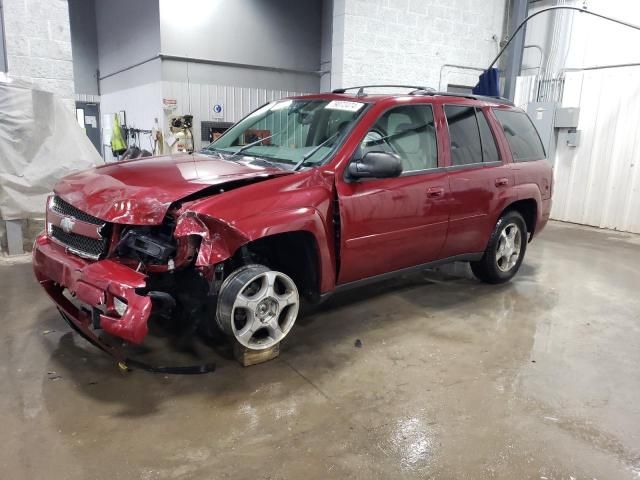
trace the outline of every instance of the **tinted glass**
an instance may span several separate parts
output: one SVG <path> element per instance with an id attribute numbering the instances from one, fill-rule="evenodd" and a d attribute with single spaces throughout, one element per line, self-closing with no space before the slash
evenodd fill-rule
<path id="1" fill-rule="evenodd" d="M 482 162 L 482 151 L 479 131 L 475 113 L 475 108 L 469 107 L 446 105 L 445 112 L 449 128 L 449 132 L 451 147 L 451 165 L 455 166 L 464 165 Z"/>
<path id="2" fill-rule="evenodd" d="M 495 140 L 485 116 L 481 109 L 477 109 L 477 119 L 479 127 L 482 146 L 482 150 L 483 162 L 495 162 L 500 161 L 499 155 Z"/>
<path id="3" fill-rule="evenodd" d="M 514 161 L 527 161 L 544 159 L 545 155 L 544 148 L 532 122 L 524 112 L 493 109 L 503 128 L 511 150 Z"/>
<path id="4" fill-rule="evenodd" d="M 366 103 L 351 101 L 304 99 L 288 99 L 270 103 L 253 112 L 232 127 L 221 137 L 203 151 L 231 153 L 245 153 L 245 155 L 263 158 L 291 167 L 295 165 L 312 166 L 320 165 L 328 160 L 355 124 L 365 108 Z"/>
<path id="5" fill-rule="evenodd" d="M 377 121 L 374 126 L 367 134 L 362 144 L 363 155 L 371 151 L 381 151 L 394 153 L 400 156 L 403 166 L 403 172 L 418 171 L 437 167 L 437 147 L 432 106 L 428 105 L 408 105 L 392 109 L 384 113 Z"/>

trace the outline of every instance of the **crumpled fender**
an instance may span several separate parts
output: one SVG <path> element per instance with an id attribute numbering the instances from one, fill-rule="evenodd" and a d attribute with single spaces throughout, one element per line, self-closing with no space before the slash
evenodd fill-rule
<path id="1" fill-rule="evenodd" d="M 311 207 L 303 208 L 289 209 L 272 212 L 266 215 L 262 212 L 258 212 L 253 216 L 237 221 L 229 222 L 200 213 L 186 212 L 178 219 L 174 233 L 176 238 L 192 235 L 200 236 L 202 240 L 196 261 L 196 266 L 207 266 L 216 264 L 231 257 L 242 245 L 266 236 L 297 231 L 303 231 L 311 233 L 316 241 L 320 272 L 320 292 L 328 291 L 335 286 L 335 266 L 333 249 L 329 247 L 333 243 L 329 241 L 330 233 L 326 229 L 326 223 L 316 209 Z"/>
<path id="2" fill-rule="evenodd" d="M 215 264 L 230 258 L 239 247 L 249 241 L 247 237 L 223 221 L 202 214 L 198 214 L 194 212 L 187 212 L 180 216 L 176 224 L 174 235 L 178 239 L 192 235 L 201 236 L 201 243 L 195 263 L 196 266 L 206 266 Z"/>

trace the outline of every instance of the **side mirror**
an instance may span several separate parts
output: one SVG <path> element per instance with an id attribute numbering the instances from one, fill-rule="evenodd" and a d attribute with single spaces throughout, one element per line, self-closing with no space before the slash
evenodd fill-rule
<path id="1" fill-rule="evenodd" d="M 357 180 L 363 178 L 388 178 L 400 176 L 403 170 L 400 157 L 392 153 L 380 152 L 368 152 L 363 158 L 351 161 L 347 169 L 347 173 L 350 180 Z"/>

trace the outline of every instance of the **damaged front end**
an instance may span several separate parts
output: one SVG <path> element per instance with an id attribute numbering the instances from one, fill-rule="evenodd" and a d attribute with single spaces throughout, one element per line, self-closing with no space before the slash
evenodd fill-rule
<path id="1" fill-rule="evenodd" d="M 131 344 L 141 344 L 148 333 L 151 319 L 181 335 L 193 334 L 199 327 L 213 328 L 216 297 L 223 273 L 223 263 L 245 239 L 224 223 L 195 215 L 177 202 L 168 208 L 161 224 L 140 226 L 106 222 L 74 207 L 58 196 L 49 198 L 47 209 L 47 230 L 34 241 L 33 266 L 36 277 L 56 304 L 67 322 L 87 339 L 122 362 L 127 360 L 122 350 L 102 340 L 95 332 L 100 329 Z"/>

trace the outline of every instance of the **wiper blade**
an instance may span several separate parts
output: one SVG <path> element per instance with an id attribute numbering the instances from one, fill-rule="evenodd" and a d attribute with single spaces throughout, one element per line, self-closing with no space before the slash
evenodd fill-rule
<path id="1" fill-rule="evenodd" d="M 334 133 L 334 134 L 318 145 L 302 157 L 302 159 L 294 166 L 293 170 L 295 171 L 299 168 L 312 156 L 321 148 L 331 141 L 335 139 L 341 132 L 340 130 Z"/>
<path id="2" fill-rule="evenodd" d="M 220 159 L 225 160 L 227 159 L 223 156 L 222 151 L 216 148 L 205 148 L 201 150 L 201 153 L 206 153 L 204 154 L 212 153 L 216 153 L 219 157 Z"/>
<path id="3" fill-rule="evenodd" d="M 242 146 L 233 153 L 229 159 L 233 159 L 243 152 L 247 150 L 252 147 L 283 133 L 287 129 L 284 128 L 273 134 L 250 143 Z"/>

